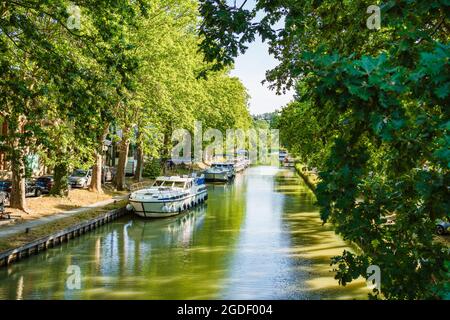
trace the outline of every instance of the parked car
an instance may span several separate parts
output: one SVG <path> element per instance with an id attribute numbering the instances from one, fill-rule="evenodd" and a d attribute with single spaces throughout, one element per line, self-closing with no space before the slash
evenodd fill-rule
<path id="1" fill-rule="evenodd" d="M 438 220 L 436 224 L 436 232 L 438 235 L 442 235 L 446 233 L 450 230 L 450 221 Z"/>
<path id="2" fill-rule="evenodd" d="M 6 218 L 10 219 L 10 214 L 5 212 L 5 210 L 6 202 L 8 201 L 8 197 L 9 197 L 8 193 L 1 191 L 0 192 L 0 218 Z"/>
<path id="3" fill-rule="evenodd" d="M 9 180 L 0 180 L 0 192 L 4 192 L 8 194 L 12 193 L 11 192 L 12 182 Z"/>
<path id="4" fill-rule="evenodd" d="M 25 196 L 28 197 L 39 197 L 42 193 L 40 189 L 36 186 L 36 182 L 34 180 L 30 179 L 26 179 L 25 186 Z M 0 192 L 3 192 L 10 196 L 12 187 L 12 182 L 8 180 L 0 180 Z"/>
<path id="5" fill-rule="evenodd" d="M 103 166 L 102 171 L 103 176 L 102 179 L 102 183 L 109 182 L 113 181 L 115 175 L 114 168 L 106 166 Z"/>
<path id="6" fill-rule="evenodd" d="M 71 187 L 78 188 L 86 188 L 90 185 L 92 176 L 92 170 L 88 170 L 76 169 L 69 177 L 69 184 Z"/>
<path id="7" fill-rule="evenodd" d="M 42 195 L 42 193 L 41 189 L 37 186 L 36 181 L 37 180 L 30 179 L 26 179 L 25 186 L 25 196 L 28 197 L 38 197 Z"/>
<path id="8" fill-rule="evenodd" d="M 40 189 L 42 193 L 49 193 L 54 184 L 54 180 L 53 176 L 50 175 L 46 176 L 42 176 L 36 179 L 36 186 Z"/>

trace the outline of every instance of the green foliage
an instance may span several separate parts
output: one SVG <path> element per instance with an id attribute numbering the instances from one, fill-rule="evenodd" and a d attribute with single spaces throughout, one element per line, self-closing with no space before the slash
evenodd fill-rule
<path id="1" fill-rule="evenodd" d="M 210 61 L 218 60 L 217 68 L 230 64 L 239 51 L 258 34 L 269 41 L 270 51 L 281 61 L 277 67 L 267 72 L 267 78 L 278 91 L 297 83 L 297 101 L 284 109 L 278 121 L 283 142 L 306 161 L 319 168 L 321 181 L 316 192 L 323 222 L 331 221 L 344 238 L 358 244 L 363 251 L 357 254 L 346 252 L 332 261 L 336 268 L 336 277 L 343 286 L 360 276 L 366 277 L 366 267 L 377 264 L 381 270 L 381 293 L 387 299 L 422 299 L 447 297 L 449 249 L 434 239 L 434 221 L 450 212 L 448 191 L 450 161 L 449 114 L 450 53 L 448 39 L 449 2 L 445 1 L 389 1 L 381 4 L 382 28 L 378 31 L 366 29 L 366 8 L 374 3 L 367 1 L 298 1 L 278 2 L 258 1 L 254 10 L 248 10 L 219 1 L 203 0 L 201 9 L 204 19 L 201 32 L 206 37 L 201 46 Z M 237 20 L 236 16 L 254 17 L 259 10 L 263 18 L 256 23 L 249 19 Z M 275 31 L 272 25 L 284 18 L 284 27 Z M 380 292 L 374 291 L 374 297 L 380 297 Z"/>
<path id="2" fill-rule="evenodd" d="M 137 84 L 132 105 L 127 109 L 131 115 L 128 125 L 136 125 L 140 133 L 138 139 L 148 156 L 167 157 L 172 146 L 170 138 L 174 129 L 182 128 L 193 131 L 195 121 L 201 121 L 206 126 L 223 130 L 234 128 L 247 128 L 251 122 L 247 106 L 247 93 L 245 88 L 237 78 L 230 77 L 228 70 L 211 73 L 207 79 L 196 78 L 198 71 L 207 67 L 204 61 L 204 56 L 198 50 L 199 37 L 196 31 L 198 27 L 198 3 L 194 0 L 184 0 L 182 1 L 152 1 L 152 5 L 147 11 L 148 17 L 137 20 L 137 29 L 132 40 L 136 46 L 135 53 L 139 61 L 139 69 L 135 76 Z"/>
<path id="3" fill-rule="evenodd" d="M 312 107 L 311 103 L 294 101 L 283 108 L 276 122 L 276 126 L 280 131 L 280 142 L 285 147 L 293 154 L 298 156 L 299 160 L 306 165 L 313 167 L 322 167 L 324 159 L 329 155 L 333 139 L 332 132 L 327 132 L 322 125 L 322 120 L 317 110 Z"/>
<path id="4" fill-rule="evenodd" d="M 27 153 L 39 154 L 42 163 L 49 167 L 58 169 L 57 179 L 63 179 L 66 173 L 76 167 L 91 167 L 97 154 L 101 154 L 105 137 L 110 127 L 121 129 L 127 139 L 139 146 L 147 157 L 166 156 L 171 145 L 170 136 L 174 128 L 192 129 L 195 119 L 207 122 L 222 129 L 249 126 L 250 118 L 247 108 L 247 93 L 241 82 L 224 71 L 212 73 L 209 80 L 197 79 L 198 70 L 207 68 L 203 55 L 198 50 L 199 37 L 197 31 L 199 24 L 197 0 L 114 1 L 74 2 L 80 9 L 80 29 L 70 29 L 67 23 L 70 14 L 67 9 L 73 2 L 64 0 L 39 1 L 1 2 L 0 11 L 0 116 L 8 122 L 9 132 L 0 141 L 14 169 L 13 197 L 20 193 L 19 181 L 23 181 Z M 67 189 L 67 182 L 57 181 L 57 185 Z M 13 202 L 13 206 L 24 207 L 23 203 Z M 57 190 L 57 194 L 65 194 L 67 190 Z"/>
<path id="5" fill-rule="evenodd" d="M 159 159 L 149 159 L 149 160 L 145 162 L 143 172 L 143 177 L 155 178 L 161 175 L 162 169 L 161 160 Z"/>
<path id="6" fill-rule="evenodd" d="M 107 1 L 103 1 L 78 4 L 81 10 L 81 29 L 70 29 L 67 23 L 69 16 L 68 9 L 72 2 L 60 0 L 38 1 L 3 2 L 0 8 L 0 68 L 2 76 L 0 80 L 0 115 L 4 117 L 8 124 L 8 135 L 2 138 L 13 169 L 12 205 L 21 208 L 25 207 L 17 182 L 23 180 L 23 164 L 28 152 L 40 153 L 47 165 L 57 166 L 59 162 L 65 162 L 64 167 L 75 165 L 77 161 L 88 160 L 82 157 L 96 148 L 97 141 L 103 130 L 103 119 L 111 117 L 110 107 L 123 99 L 123 91 L 130 86 L 127 73 L 133 66 L 133 60 L 118 52 L 132 49 L 123 37 L 125 31 L 132 27 L 136 10 L 144 10 L 142 6 L 138 9 L 125 1 L 117 1 L 112 4 Z"/>

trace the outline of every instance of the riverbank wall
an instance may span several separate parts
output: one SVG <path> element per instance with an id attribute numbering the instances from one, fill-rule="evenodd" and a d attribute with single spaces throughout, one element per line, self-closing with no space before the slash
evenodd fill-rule
<path id="1" fill-rule="evenodd" d="M 302 171 L 302 165 L 299 164 L 295 164 L 295 169 L 296 171 L 308 187 L 314 194 L 315 192 L 317 183 L 315 179 L 312 179 L 312 177 Z"/>
<path id="2" fill-rule="evenodd" d="M 317 184 L 317 179 L 315 176 L 314 179 L 311 175 L 305 174 L 302 170 L 302 165 L 298 164 L 295 165 L 295 170 L 304 181 L 305 183 L 312 192 L 315 193 L 316 188 Z M 347 241 L 348 245 L 352 248 L 355 253 L 359 253 L 363 252 L 360 245 L 355 242 L 351 241 Z"/>
<path id="3" fill-rule="evenodd" d="M 105 213 L 95 218 L 74 225 L 64 229 L 28 243 L 19 247 L 9 250 L 0 253 L 0 267 L 4 267 L 22 259 L 62 244 L 82 235 L 103 225 L 111 222 L 129 213 L 125 208 L 120 208 Z"/>

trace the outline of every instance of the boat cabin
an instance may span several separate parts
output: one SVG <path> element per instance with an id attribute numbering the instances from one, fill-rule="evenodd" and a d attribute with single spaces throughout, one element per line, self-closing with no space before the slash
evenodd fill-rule
<path id="1" fill-rule="evenodd" d="M 234 168 L 234 164 L 232 163 L 214 163 L 210 166 L 213 168 L 222 168 L 230 170 Z"/>
<path id="2" fill-rule="evenodd" d="M 154 187 L 167 188 L 175 188 L 188 189 L 192 187 L 193 180 L 192 178 L 174 177 L 158 177 L 152 186 Z"/>

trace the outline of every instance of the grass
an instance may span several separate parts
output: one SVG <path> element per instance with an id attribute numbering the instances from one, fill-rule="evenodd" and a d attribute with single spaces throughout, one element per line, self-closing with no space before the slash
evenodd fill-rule
<path id="1" fill-rule="evenodd" d="M 305 174 L 302 171 L 302 165 L 300 164 L 295 164 L 295 167 L 296 171 L 306 184 L 311 190 L 311 191 L 315 192 L 316 187 L 318 183 L 318 179 L 316 176 Z"/>
<path id="2" fill-rule="evenodd" d="M 127 200 L 123 200 L 106 206 L 86 211 L 76 215 L 64 218 L 58 220 L 38 227 L 33 228 L 27 233 L 21 233 L 0 239 L 0 252 L 2 252 L 22 246 L 28 243 L 39 239 L 48 235 L 65 229 L 77 224 L 93 219 L 113 210 L 125 207 Z"/>

